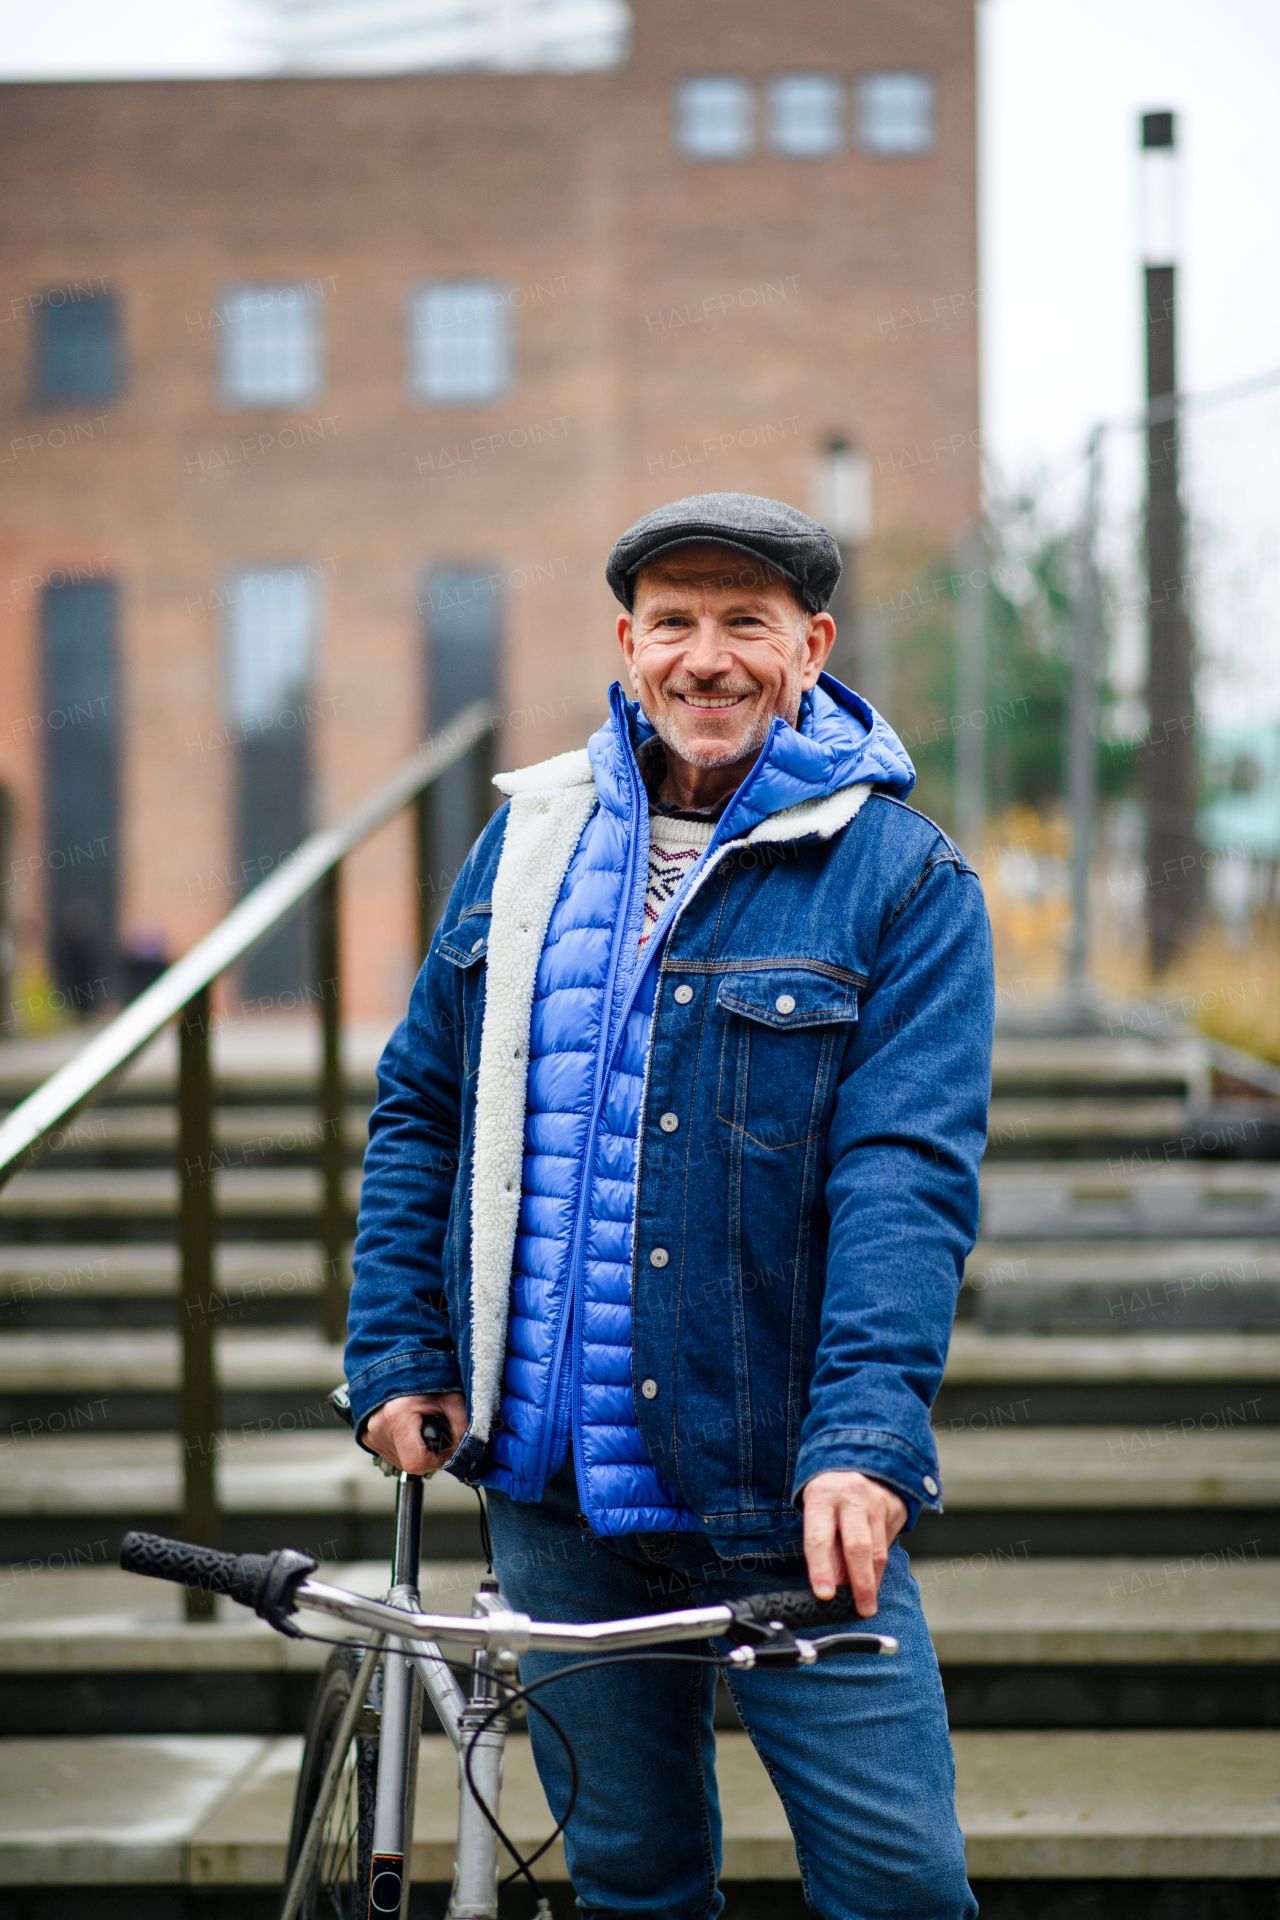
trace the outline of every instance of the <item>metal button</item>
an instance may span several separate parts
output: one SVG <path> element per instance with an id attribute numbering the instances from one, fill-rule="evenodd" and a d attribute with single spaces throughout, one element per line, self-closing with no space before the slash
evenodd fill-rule
<path id="1" fill-rule="evenodd" d="M 923 1488 L 928 1495 L 932 1497 L 936 1497 L 939 1491 L 939 1487 L 938 1483 L 934 1477 L 930 1475 L 924 1475 L 922 1482 Z"/>
<path id="2" fill-rule="evenodd" d="M 782 1014 L 790 1014 L 796 1009 L 796 1001 L 793 995 L 785 993 L 778 996 L 775 1002 L 775 1009 Z"/>
<path id="3" fill-rule="evenodd" d="M 473 953 L 480 951 L 484 944 L 483 938 L 475 940 L 470 951 Z"/>
<path id="4" fill-rule="evenodd" d="M 681 984 L 675 988 L 674 999 L 679 1005 L 686 1005 L 693 999 L 693 990 L 688 984 Z"/>
<path id="5" fill-rule="evenodd" d="M 649 1256 L 651 1265 L 656 1268 L 665 1268 L 669 1262 L 669 1255 L 668 1250 L 662 1247 L 654 1247 Z"/>
<path id="6" fill-rule="evenodd" d="M 641 1389 L 642 1395 L 648 1400 L 656 1399 L 658 1392 L 657 1382 L 652 1378 L 647 1378 L 642 1382 Z"/>
<path id="7" fill-rule="evenodd" d="M 672 1112 L 667 1112 L 662 1115 L 659 1122 L 661 1129 L 666 1133 L 673 1133 L 678 1129 L 679 1123 L 678 1116 Z"/>

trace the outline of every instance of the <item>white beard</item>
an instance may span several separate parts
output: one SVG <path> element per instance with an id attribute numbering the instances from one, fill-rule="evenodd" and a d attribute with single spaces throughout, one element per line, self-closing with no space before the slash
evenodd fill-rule
<path id="1" fill-rule="evenodd" d="M 679 741 L 668 713 L 659 715 L 649 711 L 642 701 L 642 709 L 669 753 L 690 766 L 703 770 L 721 767 L 757 757 L 768 736 L 774 715 L 767 711 L 759 714 L 743 740 L 716 750 L 699 752 L 688 751 Z M 781 715 L 794 727 L 796 716 Z"/>

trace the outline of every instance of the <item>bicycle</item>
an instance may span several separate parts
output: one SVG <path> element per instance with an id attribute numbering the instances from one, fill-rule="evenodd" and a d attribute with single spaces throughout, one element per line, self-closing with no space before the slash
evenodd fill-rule
<path id="1" fill-rule="evenodd" d="M 424 1479 L 399 1473 L 390 1587 L 383 1601 L 373 1600 L 314 1578 L 318 1561 L 292 1549 L 238 1556 L 134 1531 L 124 1537 L 119 1564 L 130 1571 L 230 1596 L 286 1635 L 305 1638 L 291 1620 L 301 1607 L 330 1616 L 364 1633 L 364 1642 L 337 1642 L 313 1695 L 293 1813 L 280 1920 L 363 1920 L 396 1915 L 407 1920 L 418 1749 L 424 1694 L 459 1756 L 458 1846 L 447 1920 L 497 1920 L 502 1844 L 517 1864 L 507 1880 L 526 1879 L 542 1916 L 550 1913 L 532 1870 L 568 1824 L 577 1792 L 577 1768 L 568 1739 L 545 1705 L 532 1697 L 561 1673 L 521 1686 L 518 1676 L 520 1654 L 539 1649 L 590 1655 L 594 1661 L 646 1657 L 673 1643 L 721 1638 L 731 1646 L 726 1656 L 667 1655 L 735 1668 L 808 1666 L 841 1650 L 896 1654 L 898 1643 L 891 1636 L 845 1629 L 857 1617 L 847 1588 L 825 1603 L 806 1590 L 760 1594 L 732 1603 L 592 1623 L 538 1622 L 508 1608 L 493 1577 L 481 1579 L 469 1617 L 423 1613 L 418 1590 Z M 572 1784 L 566 1813 L 537 1852 L 524 1859 L 499 1825 L 503 1759 L 512 1712 L 521 1700 L 547 1717 L 568 1751 Z M 433 1452 L 451 1445 L 446 1422 L 427 1414 L 422 1433 Z M 446 1659 L 440 1643 L 459 1648 L 471 1664 Z M 341 1412 L 345 1389 L 339 1389 L 333 1400 Z M 470 1679 L 465 1693 L 454 1667 Z"/>

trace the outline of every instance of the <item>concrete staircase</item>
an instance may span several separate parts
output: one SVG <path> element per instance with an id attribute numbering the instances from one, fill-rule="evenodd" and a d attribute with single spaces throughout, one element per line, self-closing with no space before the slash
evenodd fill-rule
<path id="1" fill-rule="evenodd" d="M 946 1484 L 946 1513 L 925 1516 L 909 1544 L 941 1663 L 956 1744 L 959 1804 L 984 1915 L 1272 1917 L 1280 1906 L 1280 1182 L 1278 1104 L 1220 1085 L 1196 1042 L 1027 1035 L 998 1043 L 981 1240 L 970 1263 L 936 1421 Z M 172 1056 L 161 1047 L 0 1197 L 0 1634 L 0 1913 L 155 1916 L 272 1915 L 306 1697 L 323 1649 L 284 1641 L 236 1610 L 188 1627 L 174 1594 L 114 1569 L 119 1534 L 132 1523 L 172 1532 L 178 1522 Z M 309 1545 L 345 1580 L 374 1591 L 385 1578 L 391 1490 L 326 1412 L 341 1357 L 314 1333 L 318 1292 L 313 1037 L 302 1027 L 217 1040 L 221 1219 L 216 1340 L 224 1432 L 217 1445 L 227 1546 Z M 721 1745 L 729 1912 L 736 1917 L 804 1911 L 782 1810 L 726 1704 Z M 479 1568 L 474 1496 L 443 1476 L 428 1487 L 425 1539 L 433 1601 L 463 1609 Z M 420 1778 L 414 1913 L 440 1912 L 454 1789 L 447 1752 L 429 1741 Z M 378 1037 L 355 1035 L 349 1050 L 353 1199 Z M 512 1830 L 538 1836 L 550 1825 L 522 1741 L 510 1760 Z M 0 1050 L 0 1101 L 10 1104 L 52 1068 L 47 1047 Z"/>

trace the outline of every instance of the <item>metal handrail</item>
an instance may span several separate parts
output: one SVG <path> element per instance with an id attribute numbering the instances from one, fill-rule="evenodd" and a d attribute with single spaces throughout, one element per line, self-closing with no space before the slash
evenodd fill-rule
<path id="1" fill-rule="evenodd" d="M 42 1140 L 98 1095 L 211 981 L 255 947 L 337 867 L 341 860 L 493 731 L 495 716 L 488 703 L 479 700 L 462 709 L 443 734 L 435 737 L 340 822 L 311 834 L 204 937 L 0 1123 L 0 1187 L 40 1148 Z"/>
<path id="2" fill-rule="evenodd" d="M 467 755 L 474 755 L 479 823 L 492 803 L 487 748 L 499 718 L 486 701 L 463 708 L 448 725 L 339 822 L 310 836 L 211 931 L 0 1123 L 0 1187 L 77 1111 L 102 1094 L 171 1020 L 178 1018 L 178 1226 L 182 1361 L 179 1426 L 183 1443 L 184 1533 L 189 1540 L 214 1546 L 220 1529 L 215 1462 L 219 1417 L 213 1325 L 220 1303 L 216 1290 L 215 1097 L 210 1050 L 210 985 L 314 894 L 313 959 L 318 983 L 322 1041 L 316 1093 L 320 1115 L 318 1239 L 322 1252 L 320 1319 L 326 1339 L 337 1343 L 346 1332 L 346 1256 L 352 1224 L 345 1193 L 344 1092 L 341 1046 L 340 870 L 343 859 Z M 424 864 L 428 838 L 423 807 L 419 804 L 417 841 L 419 945 L 425 951 L 429 930 Z M 213 1596 L 188 1588 L 187 1619 L 212 1619 Z"/>

